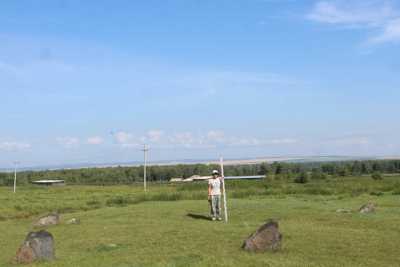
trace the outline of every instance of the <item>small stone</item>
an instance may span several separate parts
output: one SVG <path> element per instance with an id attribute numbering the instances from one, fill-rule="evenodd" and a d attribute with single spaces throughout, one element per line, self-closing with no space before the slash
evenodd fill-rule
<path id="1" fill-rule="evenodd" d="M 40 218 L 39 219 L 34 225 L 36 227 L 42 227 L 52 225 L 58 225 L 60 222 L 60 215 L 57 213 L 53 213 L 49 214 Z"/>
<path id="2" fill-rule="evenodd" d="M 15 259 L 17 263 L 24 264 L 28 264 L 38 260 L 45 260 L 49 261 L 54 259 L 54 241 L 53 237 L 49 232 L 45 231 L 40 231 L 38 232 L 30 232 L 27 236 L 22 246 L 18 250 Z"/>
<path id="3" fill-rule="evenodd" d="M 267 223 L 262 226 L 253 234 L 249 238 L 245 240 L 242 246 L 243 249 L 250 252 L 255 252 L 276 251 L 281 248 L 282 236 L 279 231 L 279 227 L 278 222 L 270 219 Z"/>
<path id="4" fill-rule="evenodd" d="M 359 212 L 363 214 L 367 213 L 371 213 L 375 212 L 376 208 L 375 204 L 374 204 L 370 202 L 362 206 L 359 210 Z"/>
<path id="5" fill-rule="evenodd" d="M 80 224 L 80 219 L 74 218 L 73 218 L 69 220 L 68 219 L 67 224 Z"/>

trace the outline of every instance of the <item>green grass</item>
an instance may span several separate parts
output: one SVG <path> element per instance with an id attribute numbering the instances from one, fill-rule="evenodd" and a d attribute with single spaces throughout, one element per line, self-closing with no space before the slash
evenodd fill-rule
<path id="1" fill-rule="evenodd" d="M 0 248 L 0 266 L 14 266 L 10 261 L 31 227 L 35 217 L 40 214 L 57 210 L 62 212 L 62 224 L 48 228 L 55 238 L 57 261 L 37 263 L 30 266 L 113 266 L 117 267 L 140 266 L 399 266 L 400 256 L 398 249 L 400 242 L 400 200 L 397 194 L 399 176 L 381 181 L 359 178 L 352 178 L 322 181 L 314 181 L 309 184 L 301 185 L 281 181 L 268 184 L 261 182 L 241 182 L 227 183 L 229 193 L 230 223 L 212 222 L 200 218 L 208 214 L 208 205 L 205 199 L 205 184 L 183 185 L 151 185 L 149 194 L 144 195 L 139 187 L 121 186 L 99 187 L 76 186 L 60 188 L 41 188 L 21 187 L 15 196 L 8 188 L 0 188 Z M 283 250 L 277 253 L 249 254 L 240 249 L 243 240 L 269 218 L 278 219 L 283 237 Z M 335 213 L 340 208 L 356 210 L 368 200 L 378 204 L 378 210 L 375 214 L 363 215 L 356 213 Z M 68 225 L 63 222 L 75 217 L 81 220 L 81 225 Z"/>

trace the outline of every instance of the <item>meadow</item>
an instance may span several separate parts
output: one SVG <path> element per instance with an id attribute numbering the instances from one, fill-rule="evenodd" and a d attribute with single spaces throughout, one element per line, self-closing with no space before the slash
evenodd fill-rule
<path id="1" fill-rule="evenodd" d="M 202 183 L 190 184 L 150 184 L 148 193 L 144 194 L 140 184 L 128 186 L 86 186 L 40 187 L 22 186 L 17 188 L 17 193 L 13 194 L 10 187 L 0 187 L 0 266 L 14 266 L 12 259 L 28 232 L 33 229 L 32 224 L 38 216 L 55 211 L 61 212 L 62 224 L 47 228 L 54 236 L 56 243 L 56 261 L 36 263 L 30 266 L 119 266 L 123 267 L 134 266 L 399 266 L 400 256 L 398 249 L 400 242 L 400 176 L 388 176 L 381 180 L 374 180 L 367 176 L 359 177 L 346 177 L 312 180 L 304 185 L 285 180 L 243 181 L 227 181 L 228 199 L 230 214 L 230 223 L 212 222 L 207 219 L 208 209 L 206 185 Z M 278 219 L 283 237 L 283 249 L 276 253 L 253 254 L 242 251 L 240 247 L 244 239 L 269 218 Z M 369 201 L 377 203 L 377 212 L 373 214 L 358 214 L 358 208 Z M 81 225 L 68 225 L 64 222 L 72 218 L 80 218 Z M 337 209 L 351 209 L 352 213 L 337 213 Z"/>

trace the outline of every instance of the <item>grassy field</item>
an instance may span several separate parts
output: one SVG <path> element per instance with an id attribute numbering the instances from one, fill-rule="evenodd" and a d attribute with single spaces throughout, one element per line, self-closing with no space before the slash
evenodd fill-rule
<path id="1" fill-rule="evenodd" d="M 229 195 L 230 223 L 212 222 L 206 219 L 208 208 L 204 184 L 184 185 L 151 185 L 149 194 L 144 195 L 139 186 L 121 186 L 99 187 L 69 186 L 61 188 L 45 188 L 21 187 L 15 196 L 8 188 L 0 188 L 0 248 L 0 266 L 14 266 L 11 261 L 17 249 L 29 231 L 35 218 L 41 214 L 53 211 L 61 211 L 63 224 L 47 228 L 54 236 L 56 243 L 56 261 L 37 263 L 32 266 L 180 266 L 399 266 L 400 258 L 398 251 L 400 244 L 400 177 L 388 177 L 381 181 L 375 181 L 366 177 L 313 181 L 304 185 L 281 181 L 228 182 Z M 240 249 L 243 240 L 269 218 L 278 219 L 283 237 L 283 250 L 277 253 L 249 254 Z M 356 210 L 368 201 L 376 203 L 379 207 L 375 214 L 362 215 L 357 213 L 336 213 L 341 208 Z M 81 225 L 68 225 L 64 222 L 73 217 L 81 220 Z"/>

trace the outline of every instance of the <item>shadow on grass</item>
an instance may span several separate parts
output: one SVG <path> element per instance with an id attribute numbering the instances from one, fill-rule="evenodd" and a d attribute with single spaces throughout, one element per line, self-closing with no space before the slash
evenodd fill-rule
<path id="1" fill-rule="evenodd" d="M 210 218 L 210 217 L 205 215 L 190 213 L 188 213 L 187 216 L 193 219 L 206 220 L 208 220 L 209 222 Z"/>

